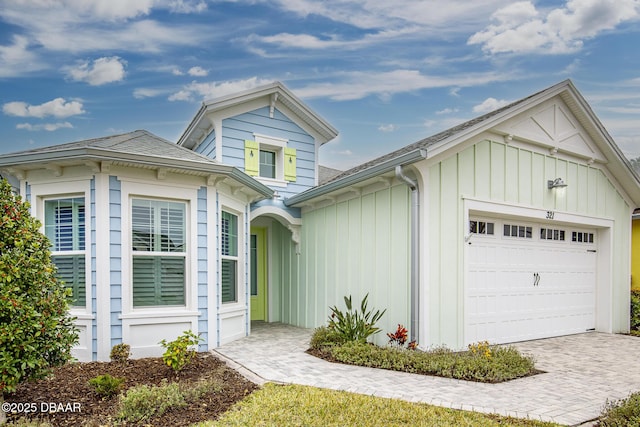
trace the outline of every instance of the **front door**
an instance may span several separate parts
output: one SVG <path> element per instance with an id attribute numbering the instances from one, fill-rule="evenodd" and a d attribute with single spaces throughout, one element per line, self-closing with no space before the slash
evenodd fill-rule
<path id="1" fill-rule="evenodd" d="M 250 302 L 251 312 L 251 321 L 258 320 L 267 321 L 267 279 L 266 262 L 267 258 L 266 249 L 266 228 L 260 227 L 251 227 L 250 244 L 250 251 L 251 267 L 250 284 L 251 298 Z"/>

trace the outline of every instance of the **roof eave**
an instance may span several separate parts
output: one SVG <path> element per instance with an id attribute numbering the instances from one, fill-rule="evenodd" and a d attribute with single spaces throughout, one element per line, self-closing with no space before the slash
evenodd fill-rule
<path id="1" fill-rule="evenodd" d="M 320 186 L 312 188 L 304 192 L 289 198 L 284 201 L 285 205 L 291 207 L 295 206 L 337 190 L 348 187 L 394 170 L 396 166 L 402 166 L 411 164 L 424 159 L 428 156 L 425 149 L 416 149 L 368 168 Z"/>
<path id="2" fill-rule="evenodd" d="M 77 149 L 54 151 L 43 153 L 22 154 L 3 156 L 0 160 L 0 167 L 11 168 L 18 168 L 22 165 L 34 165 L 59 161 L 69 162 L 70 160 L 102 162 L 106 161 L 119 162 L 162 168 L 170 168 L 202 173 L 226 175 L 243 185 L 250 188 L 266 198 L 273 197 L 274 191 L 233 166 L 221 164 L 205 163 L 179 159 L 140 155 L 93 148 L 77 148 Z"/>

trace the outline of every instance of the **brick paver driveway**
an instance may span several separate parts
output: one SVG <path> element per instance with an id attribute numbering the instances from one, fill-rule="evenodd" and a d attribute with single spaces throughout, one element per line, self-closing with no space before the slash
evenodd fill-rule
<path id="1" fill-rule="evenodd" d="M 447 407 L 550 421 L 568 425 L 580 425 L 596 418 L 607 400 L 623 399 L 632 391 L 640 391 L 640 338 L 592 332 L 583 334 L 515 344 L 522 352 L 534 355 L 537 368 L 547 373 L 499 384 L 486 384 L 329 363 L 306 354 L 312 330 L 277 324 L 253 324 L 250 336 L 221 347 L 218 352 L 238 365 L 241 371 L 252 373 L 257 380 L 300 384 L 432 404 Z"/>

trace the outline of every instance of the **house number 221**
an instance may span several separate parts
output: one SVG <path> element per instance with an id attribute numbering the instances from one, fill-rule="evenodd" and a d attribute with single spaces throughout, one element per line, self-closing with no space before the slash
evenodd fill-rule
<path id="1" fill-rule="evenodd" d="M 554 219 L 554 213 L 555 215 L 554 211 L 547 211 L 546 214 L 546 219 Z"/>

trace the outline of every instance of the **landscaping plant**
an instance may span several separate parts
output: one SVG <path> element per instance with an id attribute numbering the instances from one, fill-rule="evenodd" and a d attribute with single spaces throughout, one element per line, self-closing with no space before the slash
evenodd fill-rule
<path id="1" fill-rule="evenodd" d="M 187 366 L 196 354 L 196 350 L 192 347 L 196 347 L 202 339 L 190 330 L 187 330 L 173 341 L 169 342 L 163 339 L 160 343 L 162 347 L 166 349 L 163 355 L 163 361 L 176 372 L 182 370 L 185 366 Z"/>
<path id="2" fill-rule="evenodd" d="M 611 402 L 607 402 L 602 412 L 598 425 L 602 427 L 617 427 L 640 426 L 640 392 L 635 392 L 625 399 Z"/>
<path id="3" fill-rule="evenodd" d="M 640 335 L 640 291 L 638 290 L 631 291 L 630 306 L 630 325 L 631 333 L 635 335 Z"/>
<path id="4" fill-rule="evenodd" d="M 27 203 L 23 203 L 20 196 L 15 194 L 10 184 L 5 179 L 0 179 L 0 403 L 4 394 L 14 392 L 18 384 L 29 379 L 45 376 L 52 367 L 63 364 L 71 359 L 71 349 L 78 339 L 78 333 L 69 312 L 68 300 L 70 293 L 56 276 L 56 268 L 51 259 L 49 240 L 40 231 L 41 223 L 30 215 Z M 0 422 L 4 412 L 0 412 Z"/>
<path id="5" fill-rule="evenodd" d="M 335 306 L 330 308 L 332 313 L 329 318 L 329 329 L 333 330 L 346 341 L 351 341 L 366 342 L 368 337 L 379 332 L 380 328 L 376 327 L 375 325 L 385 313 L 386 309 L 382 311 L 378 310 L 368 310 L 368 293 L 361 302 L 359 311 L 353 309 L 351 296 L 343 298 L 347 309 L 344 313 Z"/>
<path id="6" fill-rule="evenodd" d="M 398 324 L 397 330 L 392 333 L 387 333 L 387 337 L 389 338 L 389 343 L 392 347 L 397 348 L 404 348 L 405 344 L 407 345 L 406 349 L 415 350 L 417 347 L 417 342 L 414 340 L 407 343 L 408 337 L 408 331 L 402 324 Z"/>
<path id="7" fill-rule="evenodd" d="M 130 345 L 123 343 L 112 346 L 110 354 L 110 358 L 112 362 L 121 363 L 126 362 L 130 355 Z"/>
<path id="8" fill-rule="evenodd" d="M 124 378 L 114 377 L 109 374 L 104 374 L 91 379 L 87 382 L 94 388 L 97 394 L 103 397 L 110 397 L 117 394 L 120 391 L 125 380 Z"/>

